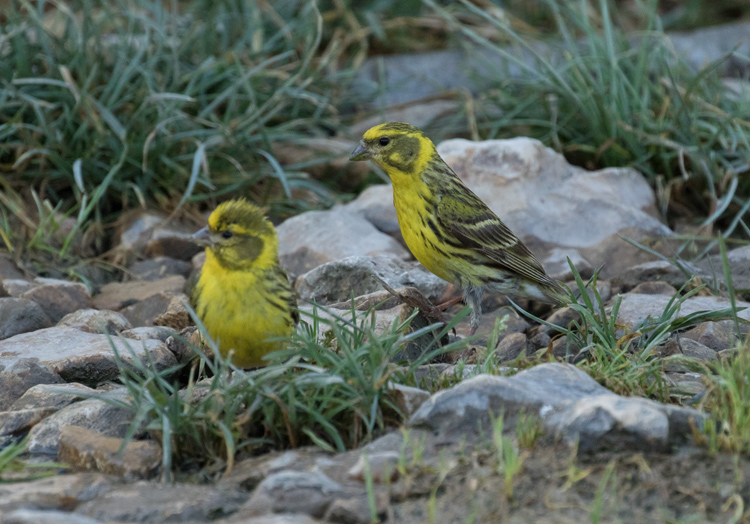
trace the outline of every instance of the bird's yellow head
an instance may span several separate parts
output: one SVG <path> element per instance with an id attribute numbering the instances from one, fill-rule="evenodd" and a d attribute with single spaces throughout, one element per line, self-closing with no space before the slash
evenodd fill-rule
<path id="1" fill-rule="evenodd" d="M 366 132 L 358 145 L 351 155 L 350 161 L 359 161 L 371 159 L 383 168 L 393 178 L 395 173 L 410 175 L 422 172 L 426 164 L 436 153 L 435 147 L 431 140 L 419 129 L 411 124 L 396 122 L 389 122 L 373 127 Z"/>
<path id="2" fill-rule="evenodd" d="M 221 203 L 209 216 L 208 225 L 193 235 L 192 239 L 197 243 L 205 246 L 211 255 L 215 256 L 219 264 L 226 269 L 235 270 L 244 270 L 266 267 L 276 261 L 278 250 L 278 241 L 274 227 L 265 217 L 260 208 L 242 198 Z"/>

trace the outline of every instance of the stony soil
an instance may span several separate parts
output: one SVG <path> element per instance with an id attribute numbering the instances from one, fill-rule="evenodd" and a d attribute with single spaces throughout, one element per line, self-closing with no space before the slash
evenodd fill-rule
<path id="1" fill-rule="evenodd" d="M 93 290 L 79 283 L 32 276 L 15 267 L 9 255 L 0 253 L 0 441 L 5 447 L 28 435 L 28 465 L 52 458 L 72 466 L 52 477 L 28 480 L 31 470 L 3 472 L 3 480 L 26 480 L 0 484 L 0 523 L 212 522 L 258 524 L 328 522 L 367 524 L 371 520 L 400 523 L 742 522 L 749 499 L 750 463 L 745 457 L 711 456 L 691 438 L 706 416 L 695 409 L 613 394 L 568 362 L 573 355 L 551 328 L 535 325 L 508 307 L 504 297 L 485 297 L 485 316 L 467 361 L 481 363 L 496 319 L 506 319 L 496 352 L 501 362 L 542 351 L 553 354 L 560 363 L 539 365 L 510 377 L 474 375 L 476 368 L 452 365 L 459 353 L 423 370 L 421 389 L 399 387 L 393 394 L 409 417 L 402 428 L 389 428 L 377 441 L 335 456 L 316 449 L 277 451 L 256 457 L 238 456 L 233 469 L 222 478 L 219 472 L 182 470 L 175 485 L 160 483 L 161 447 L 144 429 L 118 454 L 132 419 L 127 412 L 91 396 L 127 399 L 108 337 L 126 362 L 148 355 L 159 370 L 167 370 L 191 357 L 171 336 L 191 323 L 186 307 L 190 276 L 200 269 L 204 257 L 187 238 L 192 229 L 184 224 L 163 225 L 163 215 L 147 212 L 131 216 L 118 233 L 117 260 L 129 269 L 115 282 L 99 282 Z M 477 143 L 453 139 L 439 148 L 456 170 L 528 242 L 553 277 L 571 283 L 568 257 L 585 279 L 604 264 L 596 289 L 608 305 L 620 295 L 619 327 L 632 330 L 645 317 L 658 317 L 687 278 L 681 270 L 621 241 L 619 234 L 645 241 L 659 239 L 667 251 L 673 233 L 656 218 L 654 195 L 639 173 L 629 169 L 582 171 L 536 141 L 523 139 Z M 300 298 L 327 305 L 333 313 L 347 316 L 353 292 L 359 310 L 377 304 L 376 331 L 409 317 L 415 305 L 440 301 L 458 292 L 411 260 L 399 232 L 389 186 L 373 186 L 350 204 L 291 218 L 278 226 L 283 264 L 289 269 Z M 730 357 L 738 344 L 734 321 L 702 322 L 671 333 L 657 349 L 659 356 L 681 355 L 705 362 Z M 521 413 L 538 415 L 543 433 L 532 449 L 520 448 L 524 466 L 513 478 L 513 496 L 509 497 L 492 443 L 490 414 L 504 413 L 510 442 Z M 710 270 L 722 264 L 714 253 L 709 259 L 687 267 L 711 287 L 684 303 L 679 314 L 730 307 L 721 280 Z M 728 252 L 739 307 L 750 306 L 750 246 Z M 688 399 L 704 390 L 704 381 L 683 365 L 667 367 L 667 382 L 682 392 L 671 400 Z M 575 317 L 573 310 L 521 304 L 556 325 L 567 327 Z M 413 359 L 422 348 L 412 343 L 401 356 Z M 423 311 L 414 322 L 421 326 L 435 319 Z M 369 488 L 363 464 L 366 455 L 374 485 Z M 456 327 L 456 337 L 468 335 L 466 320 Z M 383 282 L 401 294 L 396 298 L 383 288 Z M 739 317 L 750 321 L 749 309 L 740 312 Z"/>

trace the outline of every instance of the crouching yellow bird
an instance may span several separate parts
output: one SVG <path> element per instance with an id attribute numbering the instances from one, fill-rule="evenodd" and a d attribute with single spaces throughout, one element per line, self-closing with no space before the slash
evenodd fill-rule
<path id="1" fill-rule="evenodd" d="M 233 351 L 232 363 L 243 368 L 263 365 L 262 356 L 280 348 L 278 341 L 267 341 L 271 338 L 290 336 L 298 319 L 296 301 L 285 272 L 278 263 L 278 241 L 274 227 L 264 216 L 260 209 L 243 199 L 222 202 L 209 216 L 208 225 L 193 235 L 194 242 L 206 246 L 206 260 L 191 298 L 192 305 L 211 336 L 218 344 L 222 357 Z"/>
<path id="2" fill-rule="evenodd" d="M 486 289 L 517 297 L 523 297 L 550 303 L 567 303 L 569 296 L 560 285 L 549 277 L 532 253 L 490 209 L 461 180 L 439 155 L 432 141 L 416 127 L 406 123 L 390 122 L 368 129 L 349 160 L 358 161 L 371 159 L 384 169 L 392 181 L 394 202 L 401 231 L 407 245 L 418 261 L 437 276 L 462 288 L 464 300 L 472 307 L 471 333 L 475 333 L 481 318 L 481 301 Z"/>

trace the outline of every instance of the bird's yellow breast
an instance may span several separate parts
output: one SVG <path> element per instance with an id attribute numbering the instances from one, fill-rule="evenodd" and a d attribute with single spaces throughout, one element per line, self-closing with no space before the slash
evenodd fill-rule
<path id="1" fill-rule="evenodd" d="M 206 258 L 196 290 L 196 310 L 211 337 L 218 343 L 221 355 L 226 356 L 230 350 L 234 350 L 233 363 L 239 367 L 250 367 L 264 364 L 262 357 L 268 353 L 280 348 L 279 342 L 267 342 L 269 338 L 287 336 L 291 334 L 293 327 L 290 312 L 283 312 L 271 304 L 269 293 L 265 286 L 262 272 L 228 270 L 221 266 L 211 251 L 207 249 Z"/>
<path id="2" fill-rule="evenodd" d="M 453 265 L 450 258 L 442 254 L 438 247 L 442 243 L 434 232 L 424 225 L 427 217 L 430 212 L 424 200 L 417 194 L 394 189 L 394 202 L 402 235 L 408 247 L 416 259 L 432 273 L 449 282 L 455 282 L 455 276 L 452 270 Z"/>

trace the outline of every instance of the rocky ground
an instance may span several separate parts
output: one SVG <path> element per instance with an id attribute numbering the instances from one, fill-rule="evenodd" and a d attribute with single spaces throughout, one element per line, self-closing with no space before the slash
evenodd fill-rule
<path id="1" fill-rule="evenodd" d="M 133 415 L 110 400 L 127 400 L 130 393 L 119 381 L 122 365 L 148 356 L 154 367 L 167 373 L 190 358 L 172 335 L 192 323 L 185 307 L 187 278 L 202 264 L 202 254 L 188 239 L 192 228 L 170 223 L 154 212 L 133 215 L 119 232 L 117 258 L 127 269 L 122 281 L 100 284 L 93 292 L 82 283 L 25 275 L 3 253 L 0 259 L 0 438 L 6 447 L 28 436 L 22 469 L 5 471 L 0 486 L 0 523 L 216 522 L 228 523 L 509 522 L 515 523 L 626 522 L 738 522 L 750 497 L 750 461 L 725 454 L 712 456 L 693 440 L 708 415 L 688 405 L 615 394 L 571 363 L 586 360 L 551 328 L 522 317 L 501 297 L 486 297 L 486 313 L 466 365 L 454 365 L 458 354 L 423 368 L 419 388 L 403 386 L 394 395 L 408 416 L 404 427 L 393 427 L 364 447 L 337 454 L 311 447 L 275 451 L 241 460 L 218 481 L 198 483 L 195 476 L 182 475 L 176 483 L 160 483 L 162 451 L 157 435 L 142 430 L 123 447 Z M 715 254 L 682 269 L 622 240 L 627 236 L 670 256 L 680 243 L 657 217 L 654 194 L 640 174 L 628 168 L 591 172 L 569 165 L 563 157 L 531 139 L 484 141 L 449 140 L 438 147 L 442 156 L 530 247 L 555 279 L 573 282 L 568 257 L 585 279 L 601 267 L 596 288 L 609 307 L 619 297 L 618 328 L 623 335 L 648 317 L 659 318 L 679 288 L 689 280 L 711 284 L 683 303 L 675 317 L 732 307 L 725 291 L 721 257 Z M 290 218 L 278 227 L 281 263 L 289 270 L 304 309 L 313 301 L 345 316 L 353 298 L 361 310 L 377 304 L 376 329 L 383 330 L 413 313 L 413 303 L 392 296 L 382 285 L 438 303 L 457 291 L 413 261 L 400 236 L 389 185 L 370 187 L 351 203 Z M 731 358 L 738 345 L 734 320 L 697 321 L 669 333 L 653 350 L 664 357 L 680 354 L 697 362 Z M 494 355 L 500 364 L 526 354 L 551 353 L 558 360 L 500 374 L 480 374 L 496 319 L 506 317 Z M 672 402 L 700 398 L 706 381 L 683 362 L 663 367 Z M 727 252 L 738 308 L 750 306 L 750 245 Z M 522 303 L 551 324 L 566 327 L 578 317 L 570 308 L 551 311 Z M 52 460 L 64 464 L 51 467 L 55 475 L 29 480 L 33 465 Z M 457 337 L 469 335 L 465 320 L 456 327 Z M 750 308 L 738 314 L 750 322 Z"/>

